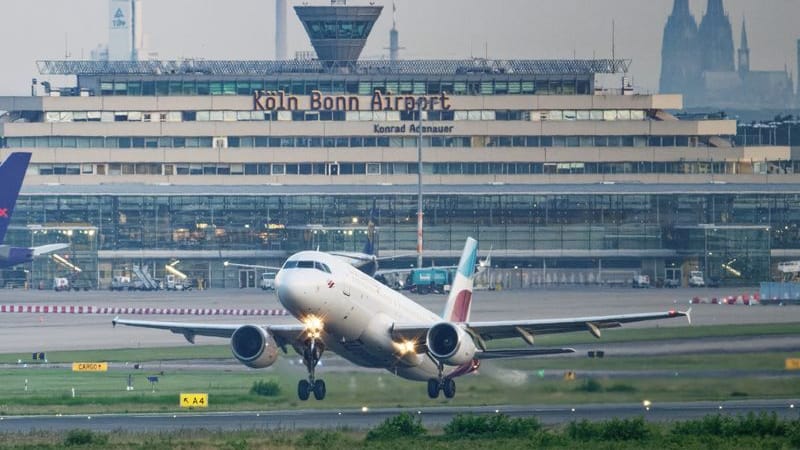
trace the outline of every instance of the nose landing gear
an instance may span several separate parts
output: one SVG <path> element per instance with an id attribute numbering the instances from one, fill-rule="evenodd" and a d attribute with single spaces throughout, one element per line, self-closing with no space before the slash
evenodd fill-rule
<path id="1" fill-rule="evenodd" d="M 298 398 L 303 401 L 308 400 L 312 392 L 316 400 L 324 400 L 326 393 L 326 386 L 323 380 L 315 378 L 315 369 L 321 358 L 324 349 L 324 345 L 315 339 L 309 339 L 305 345 L 302 353 L 303 359 L 309 375 L 307 380 L 300 380 L 298 384 Z"/>

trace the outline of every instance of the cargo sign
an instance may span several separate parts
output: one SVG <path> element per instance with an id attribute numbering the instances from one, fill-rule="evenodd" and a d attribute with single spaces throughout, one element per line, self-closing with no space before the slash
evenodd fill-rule
<path id="1" fill-rule="evenodd" d="M 786 370 L 800 370 L 800 358 L 787 358 L 785 361 L 785 366 Z"/>
<path id="2" fill-rule="evenodd" d="M 108 372 L 108 362 L 73 362 L 72 367 L 73 372 Z"/>
<path id="3" fill-rule="evenodd" d="M 180 407 L 185 408 L 208 408 L 208 393 L 180 393 Z"/>

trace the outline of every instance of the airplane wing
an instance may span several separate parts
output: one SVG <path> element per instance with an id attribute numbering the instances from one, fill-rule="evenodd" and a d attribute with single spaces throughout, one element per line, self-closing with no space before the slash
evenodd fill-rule
<path id="1" fill-rule="evenodd" d="M 33 250 L 33 256 L 38 256 L 51 253 L 57 251 L 65 249 L 70 247 L 70 244 L 64 243 L 58 244 L 52 244 L 34 247 L 30 249 Z"/>
<path id="2" fill-rule="evenodd" d="M 115 317 L 112 321 L 112 326 L 122 325 L 145 328 L 168 330 L 176 334 L 182 334 L 190 343 L 194 343 L 195 336 L 206 336 L 213 337 L 230 338 L 237 329 L 245 324 L 215 324 L 147 321 L 122 319 Z M 275 325 L 261 326 L 271 334 L 278 345 L 284 348 L 288 345 L 291 345 L 299 339 L 305 330 L 302 324 L 290 325 Z"/>
<path id="3" fill-rule="evenodd" d="M 248 269 L 254 269 L 271 270 L 276 272 L 280 270 L 282 267 L 274 266 L 256 265 L 250 264 L 234 263 L 229 261 L 225 261 L 224 264 L 225 267 L 240 267 Z"/>
<path id="4" fill-rule="evenodd" d="M 520 337 L 529 344 L 533 345 L 535 337 L 540 335 L 581 331 L 588 331 L 599 339 L 602 329 L 621 327 L 624 324 L 645 321 L 684 317 L 690 318 L 690 311 L 680 311 L 673 310 L 665 312 L 645 313 L 558 319 L 501 321 L 493 322 L 472 322 L 464 323 L 465 330 L 472 336 L 479 348 L 486 349 L 485 342 L 490 340 Z M 394 324 L 392 331 L 394 338 L 424 342 L 430 325 Z"/>
<path id="5" fill-rule="evenodd" d="M 530 357 L 561 354 L 574 353 L 576 349 L 568 348 L 548 348 L 542 349 L 524 348 L 522 349 L 508 349 L 484 351 L 479 352 L 474 356 L 480 360 L 496 359 L 511 358 Z"/>

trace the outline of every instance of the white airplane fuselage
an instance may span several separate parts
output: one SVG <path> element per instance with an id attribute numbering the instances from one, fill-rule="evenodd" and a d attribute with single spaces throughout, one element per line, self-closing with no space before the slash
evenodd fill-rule
<path id="1" fill-rule="evenodd" d="M 339 257 L 316 251 L 304 251 L 290 257 L 275 278 L 276 291 L 281 304 L 301 322 L 311 317 L 320 319 L 324 325 L 324 331 L 321 336 L 326 348 L 357 365 L 372 368 L 383 368 L 403 378 L 422 381 L 437 377 L 438 369 L 433 359 L 425 353 L 403 352 L 392 338 L 391 329 L 393 324 L 411 323 L 432 325 L 444 321 L 441 317 L 365 274 Z M 445 367 L 445 374 L 454 372 L 458 367 Z M 296 264 L 303 267 L 291 267 Z"/>

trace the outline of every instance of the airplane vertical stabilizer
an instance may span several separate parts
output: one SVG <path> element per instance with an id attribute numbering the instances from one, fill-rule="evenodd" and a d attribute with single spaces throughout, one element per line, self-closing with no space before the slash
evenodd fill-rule
<path id="1" fill-rule="evenodd" d="M 31 157 L 31 153 L 16 152 L 10 155 L 0 167 L 0 243 L 3 242 L 15 205 Z"/>
<path id="2" fill-rule="evenodd" d="M 458 265 L 458 266 L 443 315 L 443 319 L 453 322 L 465 322 L 469 320 L 471 305 L 475 267 L 477 256 L 478 243 L 474 238 L 468 237 Z"/>

